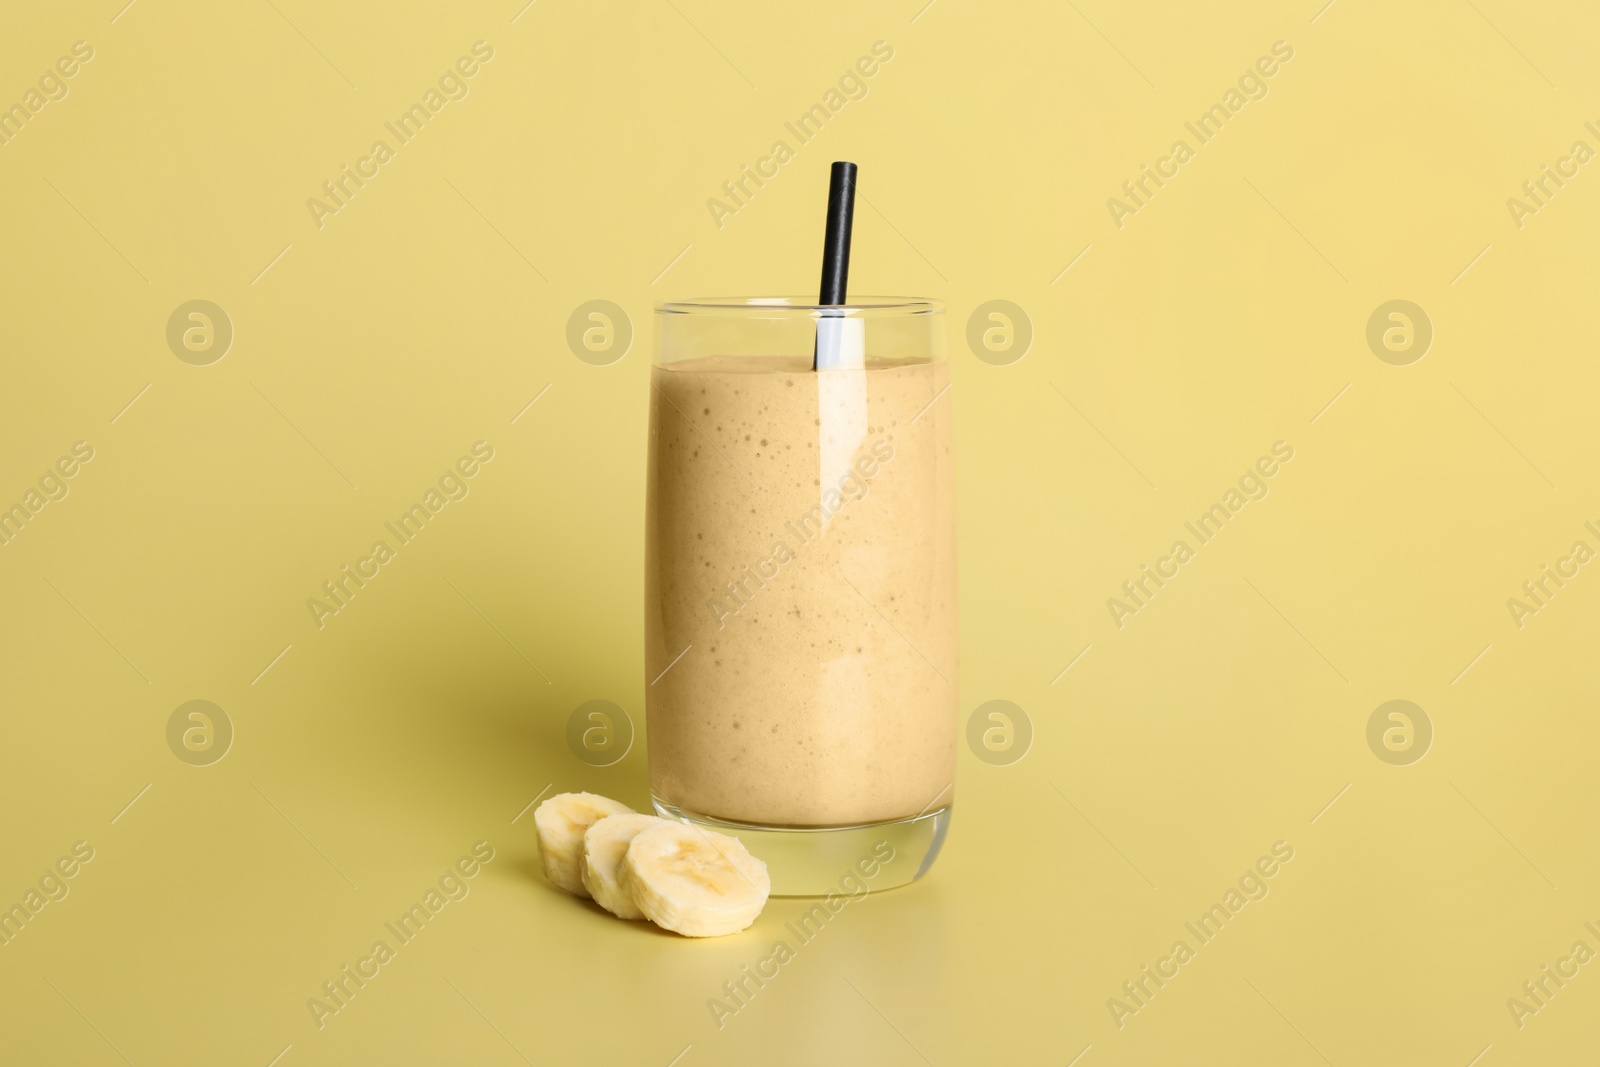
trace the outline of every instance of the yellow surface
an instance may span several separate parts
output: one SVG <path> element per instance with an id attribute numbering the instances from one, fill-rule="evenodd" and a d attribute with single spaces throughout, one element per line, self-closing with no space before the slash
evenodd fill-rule
<path id="1" fill-rule="evenodd" d="M 1506 601 L 1600 528 L 1594 327 L 1600 163 L 1564 163 L 1600 105 L 1594 10 L 1576 2 L 1113 4 L 811 4 L 779 12 L 704 0 L 351 5 L 104 1 L 9 6 L 0 40 L 0 101 L 19 101 L 80 40 L 94 51 L 0 150 L 6 252 L 0 259 L 0 503 L 19 502 L 79 440 L 94 453 L 0 552 L 1 898 L 22 903 L 60 857 L 74 873 L 0 953 L 4 1062 L 23 1064 L 677 1063 L 1542 1065 L 1590 1062 L 1600 1034 L 1600 964 L 1569 962 L 1575 941 L 1600 951 L 1595 640 L 1600 580 L 1591 561 L 1519 626 Z M 745 936 L 695 943 L 612 920 L 542 882 L 524 807 L 547 786 L 647 802 L 643 736 L 613 767 L 589 767 L 566 746 L 567 717 L 585 700 L 614 701 L 642 726 L 641 580 L 646 388 L 654 300 L 814 288 L 827 164 L 841 157 L 862 165 L 852 291 L 928 294 L 948 302 L 959 454 L 964 718 L 987 700 L 1014 701 L 1035 731 L 1024 759 L 994 764 L 963 747 L 953 834 L 931 878 L 850 905 L 806 945 L 785 932 L 807 905 L 778 900 Z M 306 605 L 481 440 L 494 450 L 454 500 L 320 628 Z M 1281 440 L 1294 457 L 1120 629 L 1106 605 Z M 494 858 L 320 1030 L 308 1004 L 481 841 Z M 597 367 L 567 348 L 568 315 L 591 299 L 623 307 L 637 334 L 622 360 Z M 997 298 L 1025 309 L 1033 345 L 1009 366 L 980 361 L 964 342 L 972 310 Z M 480 40 L 493 50 L 415 138 L 367 165 L 372 143 Z M 1424 308 L 1435 336 L 1421 361 L 1392 366 L 1367 347 L 1368 317 L 1391 299 Z M 235 334 L 221 361 L 194 366 L 168 348 L 167 319 L 191 299 L 222 307 Z M 168 719 L 192 699 L 220 706 L 235 734 L 221 762 L 191 766 L 168 747 Z M 1390 699 L 1420 706 L 1434 733 L 1424 760 L 1395 766 L 1367 746 L 1368 718 Z M 880 40 L 894 51 L 809 144 L 785 130 Z M 1294 53 L 1208 144 L 1185 130 L 1281 40 Z M 1216 938 L 1203 945 L 1186 930 L 1280 842 L 1293 851 Z M 1106 202 L 1182 138 L 1194 155 L 1120 228 Z M 707 1003 L 783 937 L 794 956 L 719 1029 Z M 719 228 L 706 202 L 782 138 L 793 156 Z M 1135 1014 L 1122 989 L 1182 939 L 1194 954 Z M 1578 973 L 1520 1021 L 1506 1004 L 1548 964 Z M 1506 205 L 1547 164 L 1577 171 L 1535 214 Z M 347 165 L 377 168 L 336 214 L 306 206 Z"/>

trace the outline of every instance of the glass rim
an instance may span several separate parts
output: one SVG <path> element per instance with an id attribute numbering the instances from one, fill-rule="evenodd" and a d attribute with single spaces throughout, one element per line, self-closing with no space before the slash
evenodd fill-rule
<path id="1" fill-rule="evenodd" d="M 762 297 L 709 297 L 658 302 L 654 307 L 655 313 L 663 315 L 718 314 L 781 318 L 859 317 L 886 314 L 929 315 L 943 313 L 944 302 L 932 298 L 897 296 L 874 296 L 858 297 L 841 305 L 823 305 L 806 296 L 766 296 Z"/>

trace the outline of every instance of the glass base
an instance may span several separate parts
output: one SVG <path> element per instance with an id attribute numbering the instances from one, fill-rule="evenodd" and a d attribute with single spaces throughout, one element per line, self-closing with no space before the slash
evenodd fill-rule
<path id="1" fill-rule="evenodd" d="M 939 853 L 951 823 L 952 806 L 948 805 L 913 818 L 852 826 L 815 828 L 777 827 L 726 821 L 686 811 L 652 795 L 652 805 L 659 816 L 682 821 L 737 838 L 768 867 L 774 897 L 820 897 L 832 892 L 859 896 L 862 884 L 872 892 L 906 885 L 925 875 Z"/>

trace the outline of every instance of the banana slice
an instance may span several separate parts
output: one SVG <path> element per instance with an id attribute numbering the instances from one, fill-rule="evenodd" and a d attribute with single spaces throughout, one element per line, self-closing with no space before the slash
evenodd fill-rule
<path id="1" fill-rule="evenodd" d="M 630 920 L 641 920 L 646 917 L 618 882 L 619 869 L 630 843 L 637 834 L 662 820 L 654 815 L 627 813 L 606 816 L 591 824 L 583 834 L 582 857 L 582 882 L 591 897 L 604 908 L 620 918 Z"/>
<path id="2" fill-rule="evenodd" d="M 686 936 L 719 936 L 743 930 L 753 922 L 769 897 L 771 886 L 766 864 L 752 856 L 736 838 L 680 822 L 664 820 L 639 832 L 628 846 L 618 881 L 644 916 L 661 926 Z"/>
<path id="3" fill-rule="evenodd" d="M 588 896 L 582 879 L 582 856 L 584 832 L 596 821 L 613 814 L 632 813 L 632 809 L 621 803 L 599 795 L 580 792 L 559 794 L 544 801 L 535 811 L 534 819 L 539 846 L 541 867 L 548 880 L 558 887 L 580 897 Z"/>

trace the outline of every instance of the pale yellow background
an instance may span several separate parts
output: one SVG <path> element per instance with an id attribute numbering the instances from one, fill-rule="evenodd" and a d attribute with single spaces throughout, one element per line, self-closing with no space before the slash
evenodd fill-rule
<path id="1" fill-rule="evenodd" d="M 96 55 L 0 154 L 0 503 L 16 502 L 77 439 L 96 456 L 0 555 L 0 904 L 13 902 L 78 839 L 97 855 L 0 955 L 0 1060 L 20 1064 L 680 1063 L 1540 1065 L 1594 1063 L 1600 1034 L 1600 963 L 1592 962 L 1520 1030 L 1505 1002 L 1600 922 L 1595 644 L 1600 568 L 1592 563 L 1519 630 L 1505 602 L 1600 520 L 1595 322 L 1600 163 L 1591 163 L 1519 230 L 1505 202 L 1600 119 L 1596 14 L 1579 2 L 1011 3 L 736 5 L 709 0 L 330 5 L 294 0 L 9 4 L 0 36 L 0 104 L 17 100 L 78 39 Z M 541 880 L 525 806 L 548 786 L 647 802 L 644 738 L 613 768 L 586 767 L 563 741 L 569 712 L 602 697 L 643 721 L 641 544 L 650 304 L 676 296 L 814 290 L 827 166 L 844 157 L 862 165 L 852 291 L 927 294 L 948 302 L 961 492 L 962 716 L 996 698 L 1025 708 L 1037 735 L 1023 760 L 994 767 L 962 748 L 954 832 L 929 879 L 851 906 L 719 1032 L 706 1005 L 804 906 L 778 899 L 746 935 L 694 943 L 612 920 Z M 470 489 L 319 632 L 304 604 L 480 438 L 497 450 Z M 319 1031 L 305 1003 L 479 839 L 498 851 L 471 888 Z M 1120 631 L 1104 603 L 1279 439 L 1296 450 L 1270 487 Z M 478 39 L 495 49 L 469 88 L 319 231 L 305 204 Z M 1295 50 L 1269 87 L 1121 230 L 1104 203 L 1280 39 Z M 1271 887 L 1119 1031 L 1106 1004 L 1279 839 L 1296 850 Z M 720 230 L 705 203 L 881 39 L 895 50 L 868 88 Z M 566 347 L 567 316 L 592 298 L 625 307 L 637 334 L 621 362 L 591 367 Z M 167 717 L 191 698 L 217 702 L 237 731 L 221 763 L 189 767 L 166 746 Z M 1396 297 L 1425 308 L 1436 338 L 1420 363 L 1390 367 L 1366 347 L 1367 316 Z M 224 307 L 237 335 L 220 363 L 188 366 L 166 347 L 168 315 L 197 297 Z M 1024 307 L 1036 336 L 1021 362 L 992 367 L 965 346 L 967 316 L 991 298 Z M 1387 766 L 1365 742 L 1372 709 L 1400 697 L 1424 708 L 1436 737 L 1420 763 Z"/>

